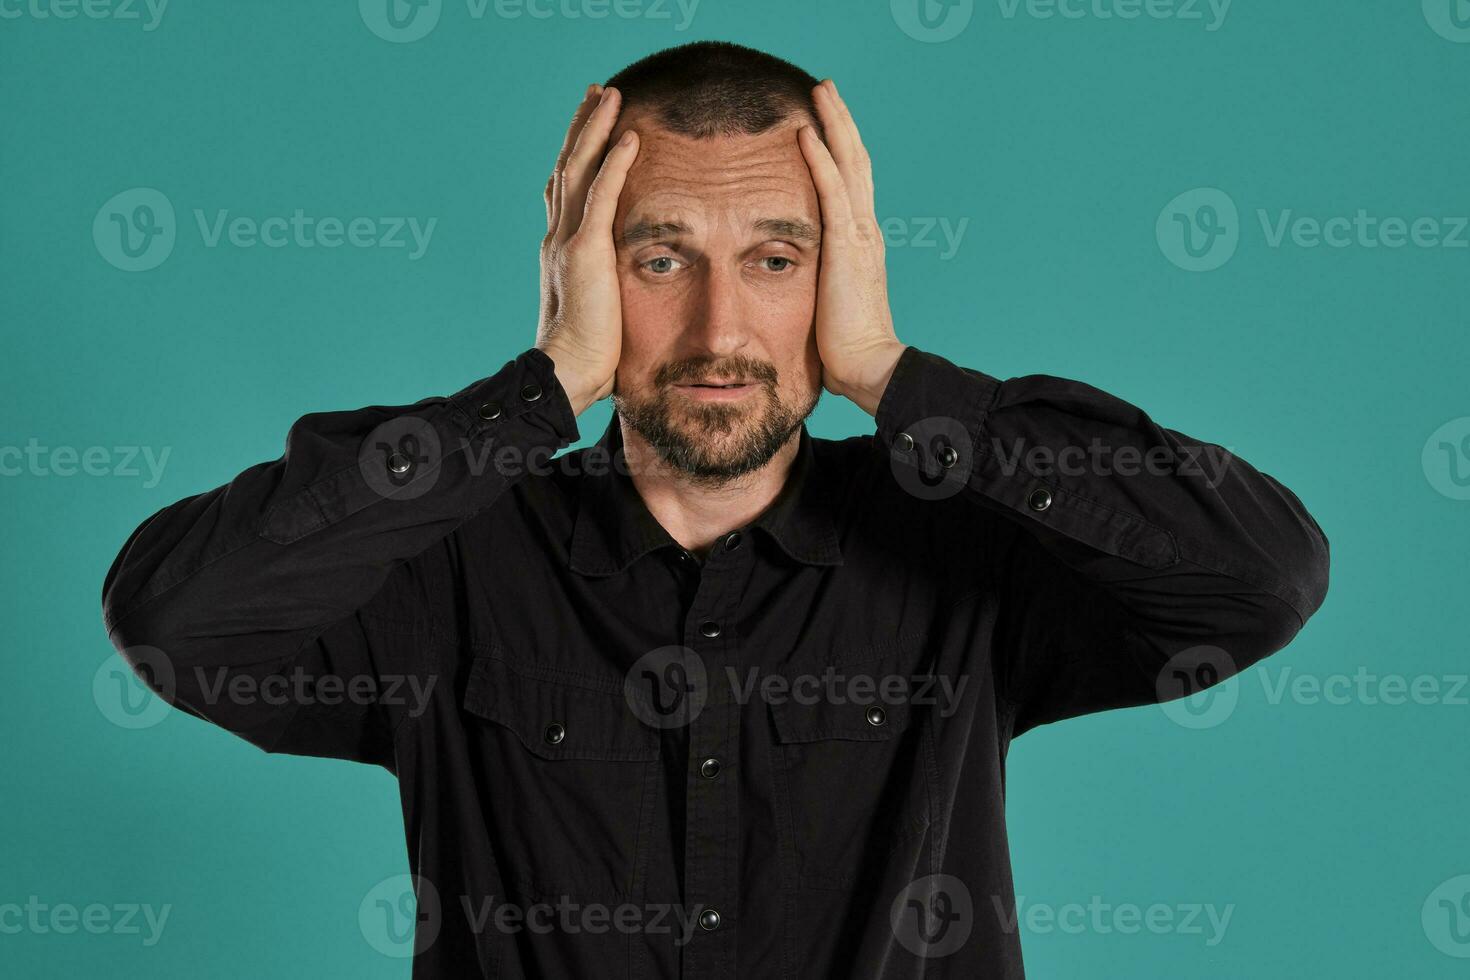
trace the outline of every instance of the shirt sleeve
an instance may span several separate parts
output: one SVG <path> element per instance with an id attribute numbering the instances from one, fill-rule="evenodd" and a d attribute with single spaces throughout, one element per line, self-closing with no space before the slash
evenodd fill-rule
<path id="1" fill-rule="evenodd" d="M 578 438 L 575 416 L 549 357 L 532 347 L 494 374 L 451 396 L 425 399 L 412 405 L 306 415 L 292 426 L 281 458 L 251 467 L 220 488 L 164 507 L 131 535 L 105 577 L 102 600 L 104 622 L 113 644 L 155 692 L 176 707 L 220 726 L 268 751 L 347 758 L 391 767 L 392 736 L 405 707 L 378 695 L 402 687 L 405 673 L 432 670 L 424 663 L 387 663 L 385 651 L 406 645 L 377 642 L 379 632 L 430 634 L 422 582 L 407 581 L 393 597 L 382 594 L 394 571 L 444 538 L 470 517 L 491 505 L 528 469 L 516 462 L 559 449 Z"/>
<path id="2" fill-rule="evenodd" d="M 973 557 L 1000 596 L 993 653 L 1000 692 L 1011 712 L 1011 735 L 1071 716 L 1186 696 L 1244 669 L 1285 646 L 1323 602 L 1328 584 L 1329 541 L 1292 491 L 1223 448 L 1159 426 L 1138 408 L 1086 384 L 1043 375 L 1001 380 L 910 346 L 900 358 L 876 413 L 879 440 L 889 451 L 895 477 L 921 499 L 954 496 L 977 505 L 976 519 L 993 517 L 984 555 Z"/>

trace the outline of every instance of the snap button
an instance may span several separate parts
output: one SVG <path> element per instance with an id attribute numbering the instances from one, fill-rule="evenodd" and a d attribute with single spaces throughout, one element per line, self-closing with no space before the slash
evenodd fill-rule
<path id="1" fill-rule="evenodd" d="M 734 550 L 740 546 L 742 539 L 741 533 L 737 531 L 729 533 L 724 540 L 725 546 L 727 550 Z"/>
<path id="2" fill-rule="evenodd" d="M 702 929 L 706 931 L 712 931 L 718 928 L 722 922 L 720 913 L 716 910 L 712 909 L 706 909 L 699 915 L 699 923 Z"/>
<path id="3" fill-rule="evenodd" d="M 912 450 L 914 443 L 913 439 L 907 432 L 900 432 L 895 438 L 895 445 L 900 452 L 906 453 Z"/>
<path id="4" fill-rule="evenodd" d="M 711 757 L 703 760 L 699 769 L 700 774 L 703 778 L 712 779 L 716 777 L 721 770 L 721 763 L 717 758 Z"/>
<path id="5" fill-rule="evenodd" d="M 941 464 L 945 469 L 952 468 L 958 460 L 959 456 L 958 452 L 952 447 L 946 446 L 941 454 L 940 459 Z"/>
<path id="6" fill-rule="evenodd" d="M 558 745 L 564 740 L 566 733 L 564 726 L 558 723 L 553 723 L 546 728 L 545 733 L 545 739 L 549 744 Z"/>
<path id="7" fill-rule="evenodd" d="M 387 467 L 389 471 L 396 475 L 401 475 L 408 472 L 411 468 L 412 464 L 411 460 L 406 456 L 400 453 L 394 453 L 388 457 L 387 463 Z"/>
<path id="8" fill-rule="evenodd" d="M 1027 499 L 1027 503 L 1030 509 L 1037 512 L 1042 512 L 1048 509 L 1052 502 L 1052 495 L 1050 491 L 1043 487 L 1039 487 L 1031 491 Z"/>
<path id="9" fill-rule="evenodd" d="M 534 383 L 529 383 L 520 388 L 520 396 L 524 401 L 531 402 L 535 401 L 541 397 L 542 393 L 540 386 Z"/>
<path id="10" fill-rule="evenodd" d="M 886 722 L 886 712 L 884 708 L 878 705 L 871 705 L 866 712 L 866 719 L 869 724 L 874 727 L 882 727 Z"/>
<path id="11" fill-rule="evenodd" d="M 496 402 L 484 402 L 479 409 L 479 417 L 485 421 L 491 421 L 497 419 L 501 414 L 501 406 Z"/>
<path id="12" fill-rule="evenodd" d="M 721 629 L 718 623 L 711 621 L 707 621 L 701 624 L 700 629 L 701 634 L 706 637 L 713 638 L 720 635 Z"/>

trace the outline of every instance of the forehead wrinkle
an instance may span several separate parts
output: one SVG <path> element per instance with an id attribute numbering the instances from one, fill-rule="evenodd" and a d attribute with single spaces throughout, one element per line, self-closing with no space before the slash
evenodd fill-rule
<path id="1" fill-rule="evenodd" d="M 807 187 L 795 180 L 762 175 L 735 180 L 708 179 L 696 183 L 662 179 L 660 174 L 646 172 L 635 181 L 631 175 L 623 193 L 625 224 L 630 232 L 640 225 L 679 225 L 681 231 L 697 230 L 706 226 L 735 224 L 745 229 L 812 238 L 811 230 L 818 220 L 814 188 Z"/>
<path id="2" fill-rule="evenodd" d="M 670 133 L 657 126 L 635 126 L 640 130 L 641 146 L 628 175 L 629 183 L 649 180 L 700 187 L 739 185 L 766 180 L 776 183 L 811 179 L 793 128 L 784 126 L 766 133 L 750 136 L 697 139 Z"/>
<path id="3" fill-rule="evenodd" d="M 628 174 L 627 183 L 634 188 L 647 188 L 662 193 L 707 197 L 710 191 L 726 197 L 773 191 L 791 191 L 800 186 L 800 180 L 810 178 L 804 169 L 786 168 L 784 172 L 772 166 L 732 168 L 722 165 L 692 166 L 674 166 L 652 163 L 641 169 L 635 161 L 634 169 Z"/>
<path id="4" fill-rule="evenodd" d="M 738 228 L 743 235 L 752 233 L 817 242 L 813 229 L 819 222 L 815 189 L 793 131 L 778 130 L 756 136 L 694 139 L 639 125 L 643 143 L 627 177 L 620 204 L 622 234 L 619 241 L 626 245 L 709 233 L 720 227 Z"/>

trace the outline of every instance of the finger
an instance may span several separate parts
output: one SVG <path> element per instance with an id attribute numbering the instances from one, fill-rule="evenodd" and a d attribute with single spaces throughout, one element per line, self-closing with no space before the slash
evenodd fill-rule
<path id="1" fill-rule="evenodd" d="M 849 197 L 855 210 L 872 217 L 875 212 L 874 190 L 870 159 L 858 133 L 855 122 L 832 81 L 828 78 L 818 86 L 814 93 L 819 117 L 825 129 L 830 152 L 848 186 Z"/>
<path id="2" fill-rule="evenodd" d="M 603 90 L 601 99 L 583 127 L 562 171 L 561 208 L 556 235 L 559 240 L 564 241 L 575 233 L 583 215 L 587 191 L 596 175 L 597 162 L 604 154 L 609 136 L 616 122 L 620 106 L 620 94 L 614 87 Z"/>
<path id="3" fill-rule="evenodd" d="M 798 141 L 817 190 L 823 223 L 822 246 L 839 245 L 852 221 L 852 209 L 843 177 L 831 153 L 810 125 L 803 125 L 799 131 Z"/>
<path id="4" fill-rule="evenodd" d="M 601 86 L 593 82 L 588 88 L 583 99 L 575 111 L 562 146 L 558 154 L 549 183 L 547 194 L 548 200 L 548 232 L 555 230 L 560 214 L 560 196 L 561 174 L 580 134 L 587 120 L 596 107 L 601 94 Z"/>
<path id="5" fill-rule="evenodd" d="M 865 146 L 862 142 L 859 130 L 850 110 L 836 85 L 835 81 L 829 78 L 825 81 L 829 89 L 829 93 L 835 102 L 839 116 L 845 124 L 849 137 L 850 144 L 857 158 L 865 161 L 868 156 Z"/>
<path id="6" fill-rule="evenodd" d="M 611 240 L 619 198 L 632 164 L 638 155 L 639 143 L 637 133 L 630 128 L 607 154 L 599 171 L 589 188 L 581 227 L 586 233 L 606 242 Z"/>
<path id="7" fill-rule="evenodd" d="M 841 104 L 829 79 L 818 85 L 812 92 L 818 115 L 825 132 L 826 144 L 833 159 L 844 174 L 849 170 L 857 154 L 852 130 L 849 126 L 846 110 Z"/>

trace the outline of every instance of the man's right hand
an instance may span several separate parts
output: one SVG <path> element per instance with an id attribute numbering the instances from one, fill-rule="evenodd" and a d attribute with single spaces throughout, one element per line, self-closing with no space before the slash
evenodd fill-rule
<path id="1" fill-rule="evenodd" d="M 602 157 L 622 104 L 619 91 L 592 85 L 576 111 L 545 192 L 548 227 L 540 252 L 542 295 L 536 347 L 548 355 L 576 414 L 611 393 L 621 348 L 621 311 L 612 225 L 627 173 L 638 152 L 638 137 L 631 130 Z"/>

